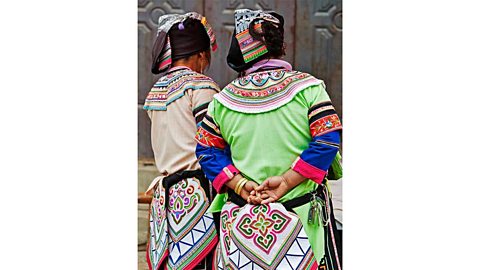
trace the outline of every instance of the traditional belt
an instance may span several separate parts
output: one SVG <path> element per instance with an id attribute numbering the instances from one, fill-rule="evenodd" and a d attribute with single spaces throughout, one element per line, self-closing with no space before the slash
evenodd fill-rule
<path id="1" fill-rule="evenodd" d="M 317 189 L 313 191 L 303 195 L 281 203 L 286 209 L 287 211 L 294 212 L 293 209 L 294 208 L 301 206 L 310 202 L 311 202 L 314 197 L 315 196 L 319 197 L 324 200 L 325 200 L 322 190 L 327 187 L 324 186 L 326 185 L 321 184 L 323 185 L 319 185 Z M 240 206 L 241 207 L 245 206 L 248 202 L 245 200 L 239 195 L 235 193 L 232 189 L 228 189 L 228 200 Z"/>
<path id="2" fill-rule="evenodd" d="M 168 196 L 170 187 L 174 186 L 176 184 L 184 179 L 191 178 L 195 178 L 199 180 L 202 187 L 206 193 L 207 197 L 211 199 L 216 195 L 215 190 L 210 189 L 210 184 L 208 180 L 201 169 L 196 170 L 187 170 L 178 172 L 163 178 L 162 185 L 166 191 L 165 197 L 166 195 L 166 202 L 168 202 Z"/>
<path id="3" fill-rule="evenodd" d="M 194 177 L 202 181 L 205 177 L 203 171 L 200 169 L 196 170 L 187 170 L 178 172 L 168 176 L 163 179 L 162 183 L 163 187 L 167 190 L 172 186 L 176 184 L 182 180 L 188 178 L 190 178 Z"/>

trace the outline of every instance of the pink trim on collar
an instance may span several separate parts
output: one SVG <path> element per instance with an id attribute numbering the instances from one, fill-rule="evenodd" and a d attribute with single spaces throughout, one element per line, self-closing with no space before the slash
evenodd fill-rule
<path id="1" fill-rule="evenodd" d="M 181 69 L 186 69 L 191 70 L 189 67 L 181 65 L 182 66 L 178 66 L 172 67 L 170 69 L 169 68 L 167 72 L 171 72 Z"/>
<path id="2" fill-rule="evenodd" d="M 293 70 L 291 64 L 283 60 L 277 59 L 263 59 L 256 63 L 251 67 L 249 69 L 245 70 L 245 74 L 247 75 L 256 71 L 261 68 L 275 68 L 275 67 L 287 69 L 289 71 Z"/>

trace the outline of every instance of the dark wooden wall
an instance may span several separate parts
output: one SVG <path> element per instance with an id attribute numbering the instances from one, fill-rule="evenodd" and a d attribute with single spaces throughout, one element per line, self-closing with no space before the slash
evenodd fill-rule
<path id="1" fill-rule="evenodd" d="M 235 9 L 243 8 L 273 10 L 285 17 L 285 41 L 287 48 L 286 60 L 293 64 L 294 69 L 310 73 L 319 78 L 324 80 L 327 86 L 327 90 L 338 112 L 342 116 L 342 0 L 199 0 L 195 1 L 183 0 L 138 0 L 138 7 L 138 157 L 142 159 L 148 159 L 153 157 L 150 140 L 150 122 L 146 113 L 142 108 L 145 97 L 152 86 L 159 76 L 155 76 L 150 72 L 151 60 L 151 50 L 156 34 L 157 21 L 159 16 L 170 13 L 185 13 L 191 11 L 195 11 L 205 15 L 217 35 L 218 51 L 212 54 L 212 64 L 207 73 L 222 87 L 235 78 L 235 72 L 226 65 L 226 58 L 233 31 L 233 15 Z"/>

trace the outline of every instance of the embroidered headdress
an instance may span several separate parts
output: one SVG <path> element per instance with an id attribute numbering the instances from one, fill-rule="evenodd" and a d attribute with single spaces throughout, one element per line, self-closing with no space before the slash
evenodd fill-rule
<path id="1" fill-rule="evenodd" d="M 229 52 L 227 58 L 228 65 L 233 69 L 239 72 L 251 67 L 255 63 L 264 58 L 267 53 L 268 55 L 268 47 L 262 37 L 262 23 L 266 21 L 273 23 L 276 27 L 280 27 L 283 31 L 284 20 L 282 16 L 274 12 L 265 12 L 260 10 L 254 11 L 247 9 L 235 10 L 235 27 Z"/>
<path id="2" fill-rule="evenodd" d="M 153 74 L 158 74 L 167 70 L 171 65 L 172 61 L 181 58 L 206 50 L 211 46 L 212 52 L 217 49 L 216 39 L 211 26 L 208 23 L 205 17 L 195 12 L 190 12 L 185 14 L 170 14 L 164 15 L 159 18 L 157 37 L 153 47 L 152 56 L 153 61 L 151 70 Z"/>

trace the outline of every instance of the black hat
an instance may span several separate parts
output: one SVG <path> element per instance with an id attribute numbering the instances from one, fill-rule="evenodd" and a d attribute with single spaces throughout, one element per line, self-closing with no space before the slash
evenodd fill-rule
<path id="1" fill-rule="evenodd" d="M 206 50 L 211 46 L 213 52 L 217 48 L 215 36 L 211 27 L 203 16 L 195 12 L 190 12 L 184 15 L 178 14 L 170 14 L 164 15 L 159 18 L 159 24 L 157 37 L 152 50 L 152 59 L 153 61 L 151 70 L 155 75 L 167 70 L 171 66 L 172 60 L 176 60 L 187 57 Z"/>

